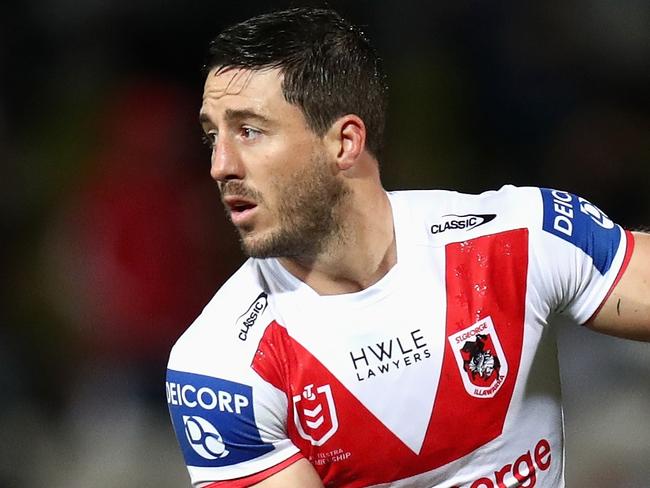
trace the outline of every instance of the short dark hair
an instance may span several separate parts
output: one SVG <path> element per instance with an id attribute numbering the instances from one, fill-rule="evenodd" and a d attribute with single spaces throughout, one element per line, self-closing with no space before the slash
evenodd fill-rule
<path id="1" fill-rule="evenodd" d="M 256 70 L 268 68 L 279 68 L 284 75 L 282 89 L 286 101 L 301 108 L 311 130 L 322 137 L 338 118 L 351 112 L 363 120 L 367 128 L 366 147 L 375 157 L 379 157 L 383 145 L 387 100 L 386 80 L 379 57 L 362 31 L 331 10 L 302 7 L 273 12 L 254 17 L 224 29 L 210 44 L 205 69 L 206 75 L 211 69 L 243 68 Z"/>

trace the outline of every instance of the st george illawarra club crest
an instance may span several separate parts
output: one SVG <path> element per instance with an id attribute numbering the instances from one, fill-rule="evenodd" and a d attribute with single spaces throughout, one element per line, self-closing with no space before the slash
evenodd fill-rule
<path id="1" fill-rule="evenodd" d="M 294 419 L 298 432 L 302 438 L 309 441 L 313 446 L 321 446 L 334 435 L 338 428 L 338 420 L 333 397 L 331 390 L 330 385 L 325 385 L 314 388 L 313 383 L 304 388 L 302 394 L 293 396 L 293 401 Z"/>
<path id="2" fill-rule="evenodd" d="M 471 395 L 478 398 L 493 398 L 503 384 L 507 375 L 508 369 L 507 361 L 503 351 L 493 323 L 489 316 L 448 337 L 451 346 L 466 390 Z"/>

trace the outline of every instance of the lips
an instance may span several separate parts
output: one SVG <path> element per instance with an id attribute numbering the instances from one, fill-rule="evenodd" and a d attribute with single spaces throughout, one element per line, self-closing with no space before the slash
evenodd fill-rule
<path id="1" fill-rule="evenodd" d="M 238 225 L 242 223 L 246 220 L 251 217 L 257 207 L 257 204 L 251 200 L 243 197 L 231 195 L 223 198 L 224 203 L 229 211 L 230 216 L 233 224 Z"/>

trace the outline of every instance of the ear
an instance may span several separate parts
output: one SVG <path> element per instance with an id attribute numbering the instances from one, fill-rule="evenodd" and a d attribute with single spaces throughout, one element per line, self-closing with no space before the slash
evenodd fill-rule
<path id="1" fill-rule="evenodd" d="M 352 114 L 348 114 L 341 117 L 331 126 L 326 135 L 326 144 L 338 167 L 342 171 L 352 168 L 365 149 L 366 132 L 366 128 L 362 119 L 356 115 Z"/>

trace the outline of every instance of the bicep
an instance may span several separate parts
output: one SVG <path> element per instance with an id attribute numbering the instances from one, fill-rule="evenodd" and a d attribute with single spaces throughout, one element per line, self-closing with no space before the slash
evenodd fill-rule
<path id="1" fill-rule="evenodd" d="M 619 337 L 650 342 L 650 234 L 634 233 L 634 249 L 629 263 L 620 280 L 596 316 L 587 323 L 588 327 L 596 331 Z"/>
<path id="2" fill-rule="evenodd" d="M 322 488 L 323 484 L 316 471 L 309 461 L 304 458 L 302 458 L 292 464 L 283 470 L 278 472 L 254 486 L 260 488 L 289 488 L 293 487 L 308 488 Z"/>

